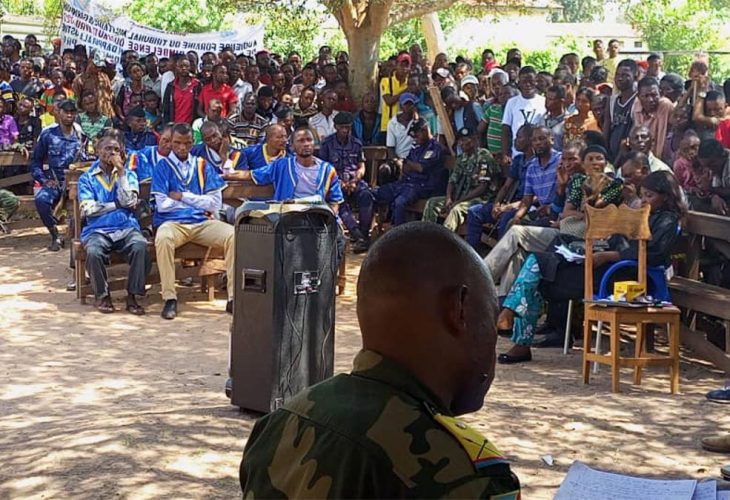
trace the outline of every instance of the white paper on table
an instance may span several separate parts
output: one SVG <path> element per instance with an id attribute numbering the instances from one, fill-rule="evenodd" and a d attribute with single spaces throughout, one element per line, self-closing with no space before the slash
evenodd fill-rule
<path id="1" fill-rule="evenodd" d="M 730 500 L 730 490 L 720 490 L 722 491 L 717 491 L 716 496 L 716 500 Z"/>
<path id="2" fill-rule="evenodd" d="M 595 470 L 576 460 L 570 468 L 556 495 L 554 500 L 573 500 L 577 499 L 608 500 L 691 500 L 697 484 L 697 480 L 663 480 L 647 479 L 599 471 Z"/>
<path id="3" fill-rule="evenodd" d="M 717 481 L 713 480 L 698 482 L 693 496 L 691 500 L 716 500 L 717 496 Z"/>

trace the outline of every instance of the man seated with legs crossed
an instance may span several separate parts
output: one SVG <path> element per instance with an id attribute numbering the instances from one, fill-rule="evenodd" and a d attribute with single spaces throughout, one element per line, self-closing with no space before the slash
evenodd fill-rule
<path id="1" fill-rule="evenodd" d="M 106 266 L 112 252 L 119 252 L 126 256 L 129 266 L 127 289 L 126 310 L 135 315 L 145 315 L 145 309 L 137 303 L 136 296 L 145 294 L 146 276 L 150 268 L 150 259 L 147 249 L 147 241 L 142 234 L 134 212 L 138 199 L 139 186 L 136 174 L 133 170 L 127 169 L 122 154 L 122 145 L 114 137 L 106 136 L 97 141 L 96 148 L 99 158 L 79 179 L 78 187 L 81 215 L 84 222 L 81 238 L 86 250 L 86 268 L 91 280 L 99 311 L 103 313 L 114 313 L 107 277 Z"/>
<path id="2" fill-rule="evenodd" d="M 232 312 L 234 264 L 234 227 L 212 217 L 222 207 L 222 192 L 225 187 L 225 182 L 216 169 L 202 158 L 190 154 L 193 144 L 192 128 L 186 124 L 176 124 L 172 132 L 172 151 L 166 158 L 162 158 L 154 169 L 151 191 L 156 203 L 156 209 L 153 221 L 157 229 L 155 241 L 157 261 L 161 279 L 162 297 L 165 302 L 161 315 L 164 319 L 174 319 L 177 314 L 177 297 L 175 287 L 175 249 L 187 243 L 196 243 L 203 246 L 223 248 L 228 279 L 227 289 L 228 297 L 227 312 Z"/>

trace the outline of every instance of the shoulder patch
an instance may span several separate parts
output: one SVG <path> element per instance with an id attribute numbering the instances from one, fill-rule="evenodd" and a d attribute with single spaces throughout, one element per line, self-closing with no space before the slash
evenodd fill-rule
<path id="1" fill-rule="evenodd" d="M 495 445 L 477 431 L 466 424 L 457 418 L 445 416 L 440 414 L 436 414 L 432 417 L 456 439 L 468 455 L 475 468 L 480 469 L 498 464 L 508 464 L 508 462 Z"/>

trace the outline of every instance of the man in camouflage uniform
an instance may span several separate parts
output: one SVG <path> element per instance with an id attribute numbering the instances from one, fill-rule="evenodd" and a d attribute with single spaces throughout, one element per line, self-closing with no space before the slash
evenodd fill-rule
<path id="1" fill-rule="evenodd" d="M 363 263 L 359 277 L 357 310 L 363 338 L 363 350 L 355 357 L 353 373 L 341 374 L 303 391 L 281 408 L 258 421 L 249 438 L 239 473 L 244 498 L 363 498 L 430 497 L 520 499 L 520 485 L 505 459 L 493 444 L 455 416 L 480 409 L 494 376 L 497 300 L 492 280 L 478 255 L 453 233 L 438 225 L 413 222 L 394 228 L 376 242 Z"/>
<path id="2" fill-rule="evenodd" d="M 0 189 L 0 232 L 9 233 L 10 231 L 5 224 L 8 222 L 19 206 L 19 200 L 17 196 L 8 190 Z"/>
<path id="3" fill-rule="evenodd" d="M 463 127 L 458 133 L 458 142 L 462 152 L 457 158 L 456 164 L 450 176 L 446 196 L 433 197 L 428 200 L 423 212 L 422 221 L 437 222 L 440 215 L 445 217 L 444 226 L 451 231 L 457 231 L 458 227 L 465 222 L 468 209 L 475 204 L 488 202 L 493 200 L 500 187 L 502 177 L 500 168 L 488 150 L 479 147 L 478 135 Z"/>

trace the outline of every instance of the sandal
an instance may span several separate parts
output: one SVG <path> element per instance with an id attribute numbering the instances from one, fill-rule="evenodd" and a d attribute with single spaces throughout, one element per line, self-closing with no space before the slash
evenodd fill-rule
<path id="1" fill-rule="evenodd" d="M 102 300 L 97 307 L 98 311 L 104 314 L 108 314 L 116 312 L 115 311 L 115 309 L 111 301 Z"/>
<path id="2" fill-rule="evenodd" d="M 128 299 L 126 306 L 126 311 L 134 315 L 141 316 L 147 314 L 143 306 L 139 305 L 136 301 L 132 301 Z"/>

